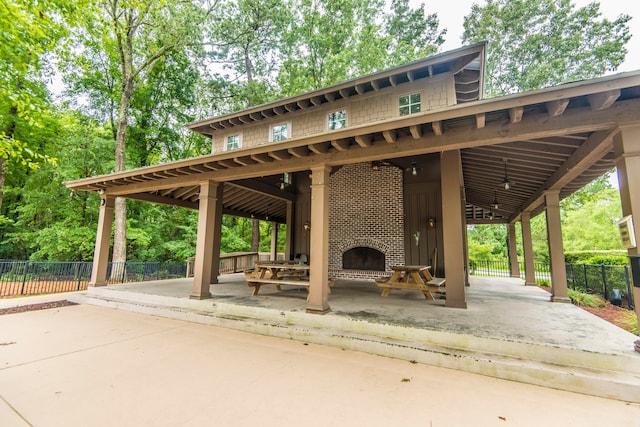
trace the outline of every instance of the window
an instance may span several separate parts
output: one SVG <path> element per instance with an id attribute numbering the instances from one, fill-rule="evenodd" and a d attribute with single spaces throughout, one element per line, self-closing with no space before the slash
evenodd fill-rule
<path id="1" fill-rule="evenodd" d="M 340 129 L 346 127 L 346 110 L 341 110 L 339 111 L 331 112 L 328 116 L 328 130 L 335 130 Z"/>
<path id="2" fill-rule="evenodd" d="M 225 149 L 226 151 L 238 149 L 241 147 L 240 135 L 227 136 Z"/>
<path id="3" fill-rule="evenodd" d="M 421 111 L 421 97 L 420 93 L 403 96 L 399 97 L 399 111 L 401 116 L 407 115 L 419 112 Z"/>
<path id="4" fill-rule="evenodd" d="M 285 140 L 289 138 L 289 123 L 283 123 L 281 124 L 277 124 L 272 127 L 271 138 L 272 142 L 276 142 Z"/>

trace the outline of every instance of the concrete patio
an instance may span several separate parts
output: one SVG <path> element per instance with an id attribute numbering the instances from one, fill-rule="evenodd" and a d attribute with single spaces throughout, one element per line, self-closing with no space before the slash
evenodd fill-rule
<path id="1" fill-rule="evenodd" d="M 69 300 L 230 328 L 244 331 L 349 349 L 570 391 L 640 403 L 640 355 L 632 349 L 637 337 L 573 305 L 549 302 L 549 294 L 536 287 L 526 287 L 517 279 L 473 277 L 467 292 L 468 310 L 445 308 L 443 300 L 427 301 L 421 292 L 395 290 L 386 298 L 380 296 L 380 289 L 371 281 L 337 281 L 330 296 L 331 312 L 325 315 L 306 314 L 306 291 L 302 288 L 283 286 L 281 292 L 272 287 L 263 287 L 258 296 L 252 296 L 243 274 L 221 275 L 220 284 L 210 286 L 213 299 L 199 301 L 188 298 L 192 285 L 192 279 L 180 279 L 91 288 L 86 293 L 69 296 Z"/>

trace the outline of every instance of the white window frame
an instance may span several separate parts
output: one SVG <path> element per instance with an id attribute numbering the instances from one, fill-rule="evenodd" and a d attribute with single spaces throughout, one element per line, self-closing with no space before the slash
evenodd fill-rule
<path id="1" fill-rule="evenodd" d="M 234 150 L 239 149 L 242 147 L 242 135 L 243 134 L 239 133 L 238 134 L 234 134 L 225 136 L 224 141 L 224 151 L 230 151 Z M 237 143 L 237 147 L 233 148 L 229 148 L 229 139 L 234 137 L 238 137 Z"/>
<path id="2" fill-rule="evenodd" d="M 327 114 L 327 130 L 331 131 L 332 130 L 336 130 L 346 128 L 348 123 L 347 119 L 348 115 L 347 109 L 343 107 L 343 109 L 332 111 Z M 331 120 L 331 115 L 337 113 L 341 113 L 343 112 L 344 114 L 344 125 L 340 127 L 335 128 L 337 127 L 332 128 L 331 125 L 333 123 L 338 123 L 342 121 L 343 120 Z"/>
<path id="3" fill-rule="evenodd" d="M 279 142 L 284 141 L 291 138 L 291 122 L 280 122 L 282 123 L 277 123 L 272 125 L 270 128 L 269 137 L 269 141 L 272 142 Z M 281 139 L 278 140 L 274 139 L 274 134 L 275 128 L 281 126 L 286 126 L 287 130 L 285 138 Z"/>
<path id="4" fill-rule="evenodd" d="M 398 111 L 400 116 L 405 116 L 421 112 L 423 111 L 422 106 L 423 94 L 419 90 L 418 92 L 414 92 L 406 94 L 399 96 L 398 101 L 398 107 L 399 107 Z M 411 99 L 411 98 L 416 95 L 420 96 L 420 101 L 414 104 Z M 409 97 L 409 101 L 408 105 L 403 106 L 401 103 L 402 98 L 406 98 Z M 404 114 L 403 114 L 401 109 L 409 107 L 409 112 Z M 417 105 L 419 106 L 419 111 L 412 111 L 413 107 Z"/>

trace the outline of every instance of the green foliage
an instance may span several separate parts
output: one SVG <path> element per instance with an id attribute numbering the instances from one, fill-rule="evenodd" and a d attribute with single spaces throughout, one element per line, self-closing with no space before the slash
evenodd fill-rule
<path id="1" fill-rule="evenodd" d="M 471 259 L 486 260 L 503 260 L 507 255 L 506 243 L 507 235 L 507 227 L 503 224 L 492 224 L 490 225 L 475 225 L 469 226 L 467 231 L 469 256 Z"/>
<path id="2" fill-rule="evenodd" d="M 573 264 L 594 264 L 617 265 L 628 265 L 628 257 L 625 250 L 590 250 L 588 251 L 565 251 L 565 262 Z"/>
<path id="3" fill-rule="evenodd" d="M 621 315 L 618 320 L 622 325 L 624 329 L 636 335 L 639 334 L 637 314 L 634 311 L 626 310 L 621 313 Z"/>
<path id="4" fill-rule="evenodd" d="M 543 286 L 550 287 L 551 285 L 551 281 L 548 279 L 540 278 L 536 278 L 536 284 L 539 286 Z"/>
<path id="5" fill-rule="evenodd" d="M 576 290 L 570 289 L 568 291 L 568 295 L 571 300 L 573 304 L 581 306 L 596 308 L 600 308 L 606 306 L 605 300 L 598 296 Z"/>
<path id="6" fill-rule="evenodd" d="M 488 49 L 486 91 L 489 97 L 536 89 L 569 81 L 574 81 L 601 76 L 606 72 L 615 70 L 623 61 L 627 52 L 625 45 L 630 37 L 628 23 L 631 18 L 627 15 L 621 15 L 614 21 L 603 19 L 597 1 L 584 7 L 576 8 L 570 0 L 488 0 L 484 5 L 474 4 L 470 14 L 465 16 L 463 42 L 488 41 Z"/>

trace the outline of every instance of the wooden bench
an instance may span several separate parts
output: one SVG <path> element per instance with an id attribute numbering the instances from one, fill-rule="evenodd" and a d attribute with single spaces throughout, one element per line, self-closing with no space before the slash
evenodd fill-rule
<path id="1" fill-rule="evenodd" d="M 261 286 L 266 285 L 275 285 L 277 290 L 281 290 L 280 285 L 285 285 L 302 286 L 308 289 L 309 285 L 309 282 L 305 280 L 293 279 L 288 280 L 286 279 L 277 279 L 261 278 L 263 279 L 255 278 L 251 278 L 247 280 L 248 287 L 253 287 L 252 297 L 253 296 L 257 295 L 259 291 Z"/>
<path id="2" fill-rule="evenodd" d="M 446 282 L 446 279 L 444 278 L 435 278 L 433 279 L 428 281 L 426 284 L 441 287 L 439 286 L 444 286 Z"/>

